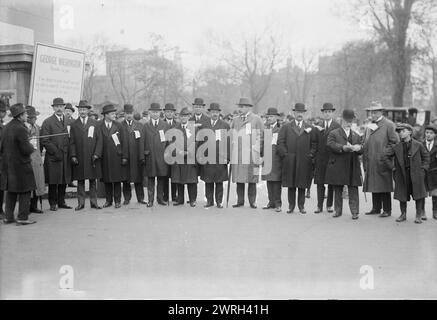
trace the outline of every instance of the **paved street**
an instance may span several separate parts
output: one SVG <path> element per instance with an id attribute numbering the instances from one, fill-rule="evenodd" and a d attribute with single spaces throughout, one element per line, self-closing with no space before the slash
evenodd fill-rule
<path id="1" fill-rule="evenodd" d="M 399 224 L 394 221 L 399 214 L 399 203 L 394 201 L 394 216 L 385 219 L 361 215 L 359 220 L 353 221 L 346 203 L 343 217 L 334 220 L 329 213 L 314 214 L 316 193 L 315 185 L 306 206 L 307 215 L 279 213 L 260 209 L 266 204 L 265 186 L 259 188 L 258 209 L 203 209 L 203 184 L 199 184 L 198 206 L 194 209 L 187 207 L 158 207 L 150 209 L 135 202 L 119 211 L 112 208 L 97 211 L 88 209 L 76 214 L 72 209 L 49 213 L 47 201 L 43 203 L 45 214 L 30 216 L 39 222 L 30 226 L 0 225 L 0 298 L 5 299 L 89 299 L 212 298 L 344 299 L 437 298 L 437 220 L 430 219 L 421 225 L 414 224 L 414 203 L 410 202 L 407 222 Z M 74 273 L 73 289 L 60 289 L 61 266 L 71 266 Z M 360 274 L 360 268 L 367 265 L 373 269 L 374 290 L 362 290 L 359 279 L 370 274 Z M 366 204 L 361 193 L 361 214 L 370 208 L 370 193 Z M 431 201 L 427 198 L 426 208 L 429 218 Z M 235 203 L 235 190 L 231 189 L 231 204 Z M 68 204 L 75 207 L 76 199 L 68 199 Z M 286 200 L 285 188 L 282 200 Z"/>

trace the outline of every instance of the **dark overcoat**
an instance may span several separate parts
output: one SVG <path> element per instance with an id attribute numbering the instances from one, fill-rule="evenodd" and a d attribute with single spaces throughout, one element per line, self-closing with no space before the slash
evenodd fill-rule
<path id="1" fill-rule="evenodd" d="M 317 148 L 317 143 L 316 130 L 313 130 L 313 127 L 304 121 L 300 129 L 294 120 L 281 127 L 278 137 L 278 151 L 282 160 L 282 187 L 303 188 L 309 188 L 311 184 L 312 174 L 312 162 L 316 154 Z"/>
<path id="2" fill-rule="evenodd" d="M 268 181 L 281 181 L 282 177 L 282 163 L 281 158 L 278 152 L 277 141 L 277 136 L 279 135 L 280 127 L 278 122 L 273 129 L 268 128 L 267 130 L 271 130 L 272 134 L 272 138 L 274 134 L 275 136 L 276 134 L 276 143 L 272 145 L 272 151 L 271 160 L 272 162 L 271 169 L 270 173 L 266 174 L 263 173 L 262 179 Z M 264 153 L 264 161 L 266 161 L 266 156 Z M 264 166 L 263 169 L 264 171 Z"/>
<path id="3" fill-rule="evenodd" d="M 5 127 L 3 123 L 0 123 L 0 147 L 1 149 L 2 139 L 3 133 L 4 127 Z M 2 168 L 2 157 L 0 153 L 0 174 L 1 176 Z"/>
<path id="4" fill-rule="evenodd" d="M 426 173 L 429 167 L 429 154 L 423 144 L 413 138 L 411 141 L 410 174 L 412 185 L 412 196 L 414 200 L 420 199 L 426 197 L 426 188 L 425 181 Z M 388 169 L 393 170 L 393 178 L 395 183 L 394 192 L 394 199 L 404 202 L 409 200 L 409 195 L 407 198 L 406 167 L 404 161 L 403 147 L 401 142 L 394 146 L 387 148 L 383 156 Z M 392 158 L 394 158 L 394 168 L 393 165 Z"/>
<path id="5" fill-rule="evenodd" d="M 347 152 L 343 151 L 343 146 L 348 144 L 348 139 L 344 130 L 340 127 L 330 132 L 327 141 L 327 145 L 331 151 L 326 170 L 326 175 L 325 180 L 328 185 L 337 185 L 341 186 L 345 185 L 350 186 L 362 186 L 362 179 L 359 155 L 363 153 L 363 148 L 356 152 Z M 350 130 L 352 145 L 362 145 L 362 137 L 352 130 Z"/>
<path id="6" fill-rule="evenodd" d="M 165 137 L 165 132 L 170 129 L 170 125 L 164 120 L 159 120 L 156 129 L 153 125 L 152 121 L 145 124 L 143 129 L 144 141 L 144 153 L 146 161 L 145 174 L 148 177 L 160 177 L 169 175 L 169 167 L 164 158 L 164 153 L 168 143 L 168 142 L 160 137 L 163 133 Z"/>
<path id="7" fill-rule="evenodd" d="M 2 174 L 0 178 L 0 188 L 5 191 L 17 193 L 23 193 L 32 191 L 36 189 L 36 185 L 31 162 L 31 155 L 35 149 L 29 141 L 29 134 L 25 124 L 16 119 L 13 119 L 4 127 L 1 147 L 0 148 L 0 153 L 2 157 Z"/>
<path id="8" fill-rule="evenodd" d="M 139 121 L 133 120 L 130 127 L 126 120 L 121 123 L 124 130 L 124 134 L 127 138 L 128 144 L 128 164 L 122 168 L 125 170 L 126 181 L 137 183 L 142 183 L 143 181 L 144 169 L 141 163 L 144 159 L 144 140 L 143 125 Z"/>
<path id="9" fill-rule="evenodd" d="M 99 159 L 93 163 L 92 159 L 93 155 L 98 155 L 102 154 L 103 142 L 101 132 L 98 127 L 99 123 L 95 120 L 89 117 L 88 117 L 85 126 L 82 123 L 80 117 L 71 124 L 70 135 L 71 144 L 70 145 L 70 156 L 78 159 L 79 165 L 72 165 L 72 179 L 75 180 L 96 179 L 100 179 L 102 175 L 101 170 L 101 159 Z"/>
<path id="10" fill-rule="evenodd" d="M 201 166 L 201 178 L 204 182 L 209 183 L 223 182 L 228 180 L 228 163 L 230 159 L 230 139 L 228 133 L 230 127 L 227 123 L 220 119 L 218 119 L 213 127 L 211 121 L 202 128 L 212 130 L 214 137 L 215 141 L 214 145 L 215 145 L 216 156 L 215 163 L 207 163 Z M 218 135 L 217 130 L 219 133 L 221 138 L 217 139 Z M 205 156 L 209 155 L 206 151 Z"/>
<path id="11" fill-rule="evenodd" d="M 193 114 L 191 118 L 188 120 L 194 122 L 196 132 L 197 132 L 202 129 L 208 128 L 209 127 L 210 119 L 207 115 L 203 114 L 201 116 L 199 119 L 200 120 L 197 120 L 195 115 Z M 202 168 L 204 166 L 197 162 L 199 161 L 198 160 L 196 156 L 196 158 L 197 168 L 198 176 L 201 176 L 202 172 Z M 200 141 L 195 144 L 198 146 L 199 146 L 205 141 Z"/>
<path id="12" fill-rule="evenodd" d="M 102 175 L 102 181 L 105 183 L 110 183 L 126 181 L 127 176 L 122 164 L 122 159 L 128 159 L 128 141 L 121 124 L 115 121 L 112 122 L 111 129 L 107 129 L 105 121 L 100 121 L 98 125 L 102 139 L 102 154 L 97 156 L 101 157 Z M 117 135 L 119 144 L 117 146 L 112 135 Z"/>
<path id="13" fill-rule="evenodd" d="M 41 138 L 41 142 L 46 151 L 44 162 L 44 170 L 46 183 L 51 184 L 67 184 L 71 182 L 71 165 L 69 153 L 70 147 L 70 140 L 68 132 L 69 131 L 67 122 L 69 121 L 64 118 L 63 122 L 59 121 L 55 114 L 44 120 L 41 129 L 40 134 L 43 135 L 65 134 L 63 135 L 54 136 L 43 138 Z"/>
<path id="14" fill-rule="evenodd" d="M 432 148 L 429 153 L 430 162 L 429 163 L 429 167 L 426 178 L 427 190 L 431 191 L 435 189 L 437 189 L 437 141 L 435 140 Z M 423 144 L 426 149 L 426 143 L 424 140 Z"/>
<path id="15" fill-rule="evenodd" d="M 327 142 L 329 134 L 334 130 L 340 128 L 340 124 L 333 120 L 332 119 L 330 126 L 325 130 L 323 127 L 322 130 L 317 130 L 318 139 L 317 150 L 315 161 L 314 180 L 314 184 L 326 184 L 325 180 L 326 174 L 326 170 L 331 153 L 331 149 L 327 147 Z"/>

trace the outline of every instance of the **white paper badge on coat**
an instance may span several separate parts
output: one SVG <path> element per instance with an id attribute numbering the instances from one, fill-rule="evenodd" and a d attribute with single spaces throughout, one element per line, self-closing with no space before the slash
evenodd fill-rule
<path id="1" fill-rule="evenodd" d="M 70 136 L 70 132 L 71 126 L 69 125 L 67 125 L 67 131 L 69 136 Z"/>
<path id="2" fill-rule="evenodd" d="M 186 134 L 188 139 L 191 137 L 191 133 L 189 129 L 188 128 L 184 129 L 186 130 Z"/>
<path id="3" fill-rule="evenodd" d="M 93 138 L 94 134 L 94 126 L 90 126 L 88 130 L 88 136 L 89 138 Z"/>
<path id="4" fill-rule="evenodd" d="M 246 134 L 251 134 L 251 125 L 252 124 L 248 123 L 246 125 Z"/>
<path id="5" fill-rule="evenodd" d="M 159 130 L 160 140 L 161 142 L 165 142 L 166 141 L 165 134 L 163 130 Z"/>
<path id="6" fill-rule="evenodd" d="M 139 139 L 140 137 L 140 131 L 138 130 L 134 130 L 135 139 Z"/>
<path id="7" fill-rule="evenodd" d="M 35 137 L 31 137 L 33 138 L 29 138 L 31 139 L 29 140 L 34 149 L 37 150 L 38 148 L 37 138 Z"/>
<path id="8" fill-rule="evenodd" d="M 216 137 L 216 141 L 221 141 L 221 130 L 219 129 L 217 130 L 215 130 Z"/>
<path id="9" fill-rule="evenodd" d="M 278 133 L 273 133 L 272 138 L 272 145 L 277 145 Z"/>
<path id="10" fill-rule="evenodd" d="M 120 142 L 117 135 L 118 131 L 117 133 L 112 134 L 112 138 L 114 142 L 115 146 L 121 145 L 120 144 Z"/>

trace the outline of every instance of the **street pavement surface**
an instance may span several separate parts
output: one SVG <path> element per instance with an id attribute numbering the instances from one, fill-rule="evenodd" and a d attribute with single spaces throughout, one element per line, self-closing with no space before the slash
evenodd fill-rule
<path id="1" fill-rule="evenodd" d="M 283 205 L 282 213 L 262 209 L 267 203 L 265 182 L 258 184 L 258 209 L 250 209 L 247 202 L 244 208 L 231 209 L 237 195 L 232 184 L 229 209 L 204 208 L 203 183 L 200 182 L 197 208 L 165 206 L 150 208 L 137 203 L 134 194 L 132 203 L 119 209 L 90 210 L 88 200 L 85 209 L 77 213 L 72 209 L 49 212 L 47 200 L 43 202 L 44 215 L 30 215 L 38 223 L 28 226 L 0 225 L 0 299 L 217 299 L 221 298 L 250 299 L 437 299 L 437 220 L 432 219 L 430 198 L 425 202 L 428 220 L 420 225 L 414 223 L 414 202 L 409 202 L 406 223 L 394 222 L 400 213 L 398 201 L 393 202 L 393 215 L 389 219 L 363 215 L 371 208 L 371 195 L 367 194 L 367 203 L 360 191 L 360 218 L 352 221 L 346 198 L 342 218 L 332 218 L 332 213 L 313 214 L 316 207 L 316 187 L 312 186 L 310 199 L 306 199 L 307 214 L 286 214 L 287 205 Z M 287 191 L 283 188 L 282 201 L 287 204 Z M 75 207 L 77 199 L 66 199 L 69 205 Z M 104 199 L 99 199 L 99 204 L 103 205 Z"/>

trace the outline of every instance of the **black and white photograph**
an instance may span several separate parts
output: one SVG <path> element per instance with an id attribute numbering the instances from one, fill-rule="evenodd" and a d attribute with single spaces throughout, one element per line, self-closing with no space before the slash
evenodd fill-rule
<path id="1" fill-rule="evenodd" d="M 310 300 L 435 300 L 437 294 L 437 0 L 0 0 L 0 300 L 166 300 L 169 305 L 161 308 L 158 318 L 253 316 L 270 318 L 275 310 L 269 301 Z"/>

